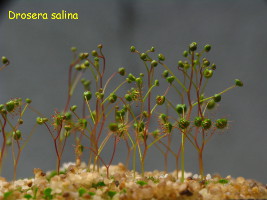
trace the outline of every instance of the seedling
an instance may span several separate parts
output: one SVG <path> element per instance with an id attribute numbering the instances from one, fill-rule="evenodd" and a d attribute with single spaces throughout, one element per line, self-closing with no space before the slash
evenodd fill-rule
<path id="1" fill-rule="evenodd" d="M 52 200 L 53 199 L 53 195 L 50 193 L 52 193 L 52 189 L 50 188 L 46 188 L 44 191 L 44 197 L 43 198 L 47 200 Z"/>
<path id="2" fill-rule="evenodd" d="M 138 185 L 142 186 L 147 185 L 147 182 L 140 180 L 136 182 Z"/>
<path id="3" fill-rule="evenodd" d="M 107 193 L 111 200 L 117 193 L 116 191 L 108 191 Z"/>
<path id="4" fill-rule="evenodd" d="M 80 188 L 78 189 L 79 197 L 81 197 L 86 193 L 86 189 L 82 188 Z"/>
<path id="5" fill-rule="evenodd" d="M 30 194 L 26 194 L 25 196 L 24 194 L 24 198 L 28 199 L 28 200 L 33 198 Z"/>
<path id="6" fill-rule="evenodd" d="M 7 146 L 11 146 L 12 150 L 12 154 L 14 167 L 13 173 L 14 181 L 16 178 L 16 173 L 20 156 L 23 149 L 29 141 L 34 132 L 34 127 L 31 131 L 27 138 L 22 142 L 22 136 L 23 134 L 19 128 L 23 123 L 23 116 L 28 107 L 32 100 L 28 99 L 24 100 L 23 102 L 21 98 L 15 98 L 8 101 L 4 104 L 0 104 L 0 124 L 2 135 L 3 140 L 2 145 L 0 157 L 0 169 L 2 169 L 2 166 L 3 160 Z M 17 153 L 15 149 L 15 147 L 17 149 Z"/>
<path id="7" fill-rule="evenodd" d="M 13 192 L 14 191 L 7 191 L 9 192 L 5 192 L 3 197 L 5 197 L 2 199 L 7 200 L 12 196 Z"/>
<path id="8" fill-rule="evenodd" d="M 106 186 L 106 184 L 102 181 L 99 182 L 95 184 L 93 182 L 92 187 L 96 188 Z"/>
<path id="9" fill-rule="evenodd" d="M 178 179 L 179 158 L 181 162 L 182 176 L 180 182 L 184 181 L 185 164 L 184 159 L 186 142 L 191 142 L 198 154 L 200 178 L 205 179 L 204 173 L 203 156 L 204 147 L 215 133 L 228 127 L 228 118 L 211 119 L 209 114 L 223 98 L 226 92 L 236 87 L 243 87 L 243 82 L 236 78 L 234 84 L 221 92 L 205 97 L 207 84 L 215 74 L 217 66 L 205 57 L 211 49 L 211 45 L 206 45 L 198 52 L 198 44 L 193 42 L 183 54 L 186 60 L 179 60 L 177 64 L 177 70 L 172 70 L 165 63 L 166 57 L 161 53 L 155 55 L 156 48 L 152 47 L 146 51 L 142 52 L 131 46 L 130 51 L 138 56 L 144 67 L 144 73 L 136 74 L 127 72 L 125 68 L 121 67 L 115 72 L 108 76 L 106 74 L 106 59 L 102 51 L 103 45 L 98 45 L 98 50 L 93 50 L 91 54 L 84 52 L 77 54 L 77 48 L 72 47 L 73 59 L 68 69 L 68 88 L 67 99 L 62 112 L 56 110 L 50 119 L 29 106 L 32 100 L 11 99 L 4 104 L 0 104 L 0 123 L 3 140 L 0 157 L 0 168 L 2 164 L 3 158 L 7 144 L 11 144 L 14 162 L 14 179 L 16 175 L 16 171 L 21 152 L 28 140 L 21 144 L 23 133 L 19 128 L 23 121 L 22 117 L 27 107 L 40 115 L 36 119 L 37 125 L 44 125 L 51 136 L 57 159 L 56 174 L 60 173 L 61 161 L 66 144 L 67 138 L 73 135 L 75 139 L 76 166 L 80 166 L 84 149 L 89 149 L 88 162 L 88 170 L 99 171 L 100 162 L 106 167 L 107 177 L 109 178 L 109 169 L 115 157 L 117 147 L 120 141 L 124 141 L 127 149 L 126 167 L 132 157 L 132 166 L 135 178 L 138 156 L 141 167 L 141 173 L 144 179 L 145 163 L 148 151 L 153 145 L 163 154 L 166 172 L 168 168 L 168 157 L 170 153 L 175 157 Z M 72 96 L 81 82 L 84 91 L 80 95 L 82 102 L 82 106 L 72 105 Z M 109 161 L 104 160 L 101 155 L 110 140 L 113 144 Z M 44 199 L 52 199 L 51 188 L 47 188 L 44 192 Z M 2 57 L 2 64 L 1 71 L 11 63 L 6 57 Z M 155 130 L 151 130 L 151 124 L 154 119 L 158 120 L 159 127 Z M 172 103 L 169 97 L 170 91 L 177 93 L 177 99 Z M 121 87 L 127 84 L 131 87 L 126 93 L 120 92 Z M 167 84 L 160 95 L 156 87 L 161 87 L 164 80 Z M 111 86 L 111 82 L 115 79 L 122 80 L 117 86 Z M 104 182 L 93 184 L 95 188 L 105 186 Z M 81 187 L 78 192 L 81 197 L 86 191 Z M 117 192 L 109 191 L 108 195 L 111 199 Z M 10 121 L 10 117 L 14 118 L 18 116 L 15 125 Z M 161 81 L 155 78 L 158 73 L 162 74 Z M 135 182 L 142 186 L 148 183 L 142 181 Z M 175 140 L 176 151 L 172 149 L 172 144 Z M 13 148 L 17 146 L 17 155 Z M 175 134 L 181 139 L 175 139 Z M 48 179 L 54 176 L 54 171 Z M 87 79 L 90 73 L 91 80 Z"/>
<path id="10" fill-rule="evenodd" d="M 227 184 L 229 181 L 226 179 L 220 179 L 218 182 L 218 183 L 223 184 Z"/>

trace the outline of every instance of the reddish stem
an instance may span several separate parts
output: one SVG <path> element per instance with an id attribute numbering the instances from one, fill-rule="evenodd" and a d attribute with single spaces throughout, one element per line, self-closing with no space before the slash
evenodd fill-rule
<path id="1" fill-rule="evenodd" d="M 6 146 L 6 140 L 5 127 L 7 122 L 6 118 L 2 113 L 2 116 L 4 120 L 4 121 L 3 125 L 1 129 L 2 129 L 3 140 L 1 152 L 0 163 L 0 169 L 2 169 L 2 166 L 3 158 Z"/>
<path id="2" fill-rule="evenodd" d="M 18 150 L 17 158 L 16 158 L 14 166 L 13 179 L 14 180 L 16 180 L 17 169 L 18 163 L 20 156 L 21 153 L 20 144 L 18 140 L 15 142 L 17 142 Z"/>

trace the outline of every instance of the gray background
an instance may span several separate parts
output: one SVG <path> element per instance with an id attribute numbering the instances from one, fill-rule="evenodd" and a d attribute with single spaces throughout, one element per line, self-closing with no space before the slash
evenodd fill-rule
<path id="1" fill-rule="evenodd" d="M 235 177 L 242 176 L 255 179 L 266 183 L 267 175 L 266 171 L 267 163 L 267 135 L 266 131 L 267 117 L 267 81 L 266 77 L 267 71 L 266 61 L 267 49 L 267 1 L 260 0 L 252 1 L 170 1 L 103 1 L 28 1 L 18 0 L 11 2 L 1 9 L 0 32 L 0 55 L 6 55 L 11 61 L 11 66 L 0 72 L 0 102 L 4 103 L 12 97 L 30 97 L 33 101 L 32 105 L 47 115 L 51 115 L 56 107 L 62 111 L 66 96 L 67 68 L 71 60 L 70 46 L 75 46 L 81 51 L 91 51 L 100 43 L 104 44 L 104 51 L 108 61 L 107 74 L 111 73 L 119 67 L 124 66 L 128 71 L 136 74 L 144 69 L 138 57 L 129 53 L 129 46 L 134 45 L 143 52 L 155 45 L 157 52 L 162 52 L 166 57 L 166 63 L 174 69 L 178 60 L 182 58 L 181 54 L 192 41 L 197 41 L 200 47 L 208 43 L 213 47 L 208 57 L 217 64 L 218 68 L 209 85 L 209 95 L 222 90 L 233 83 L 233 79 L 240 78 L 246 85 L 242 88 L 234 89 L 223 96 L 223 100 L 216 114 L 228 117 L 232 122 L 229 129 L 222 134 L 216 135 L 206 147 L 204 154 L 205 173 L 219 173 L 225 176 L 230 174 Z M 18 177 L 32 176 L 32 169 L 37 167 L 47 170 L 54 169 L 55 163 L 55 155 L 51 139 L 44 127 L 39 127 L 28 146 L 24 149 L 19 164 Z M 19 12 L 59 12 L 63 9 L 70 12 L 79 12 L 79 20 L 8 20 L 8 10 Z M 157 150 L 149 152 L 146 163 L 146 170 L 163 169 L 163 159 Z M 198 173 L 196 151 L 187 143 L 186 150 L 186 170 Z M 3 177 L 12 178 L 12 160 L 7 158 L 3 168 Z M 35 114 L 27 114 L 28 119 L 23 126 L 23 131 L 27 134 L 34 123 Z M 70 142 L 64 155 L 64 161 L 73 160 L 73 147 Z M 125 159 L 124 144 L 118 147 L 118 154 L 114 161 L 116 163 Z M 72 103 L 79 103 L 81 92 L 79 88 Z M 169 170 L 174 170 L 174 159 L 170 158 Z M 110 156 L 103 155 L 104 159 Z M 12 156 L 9 151 L 8 157 Z"/>

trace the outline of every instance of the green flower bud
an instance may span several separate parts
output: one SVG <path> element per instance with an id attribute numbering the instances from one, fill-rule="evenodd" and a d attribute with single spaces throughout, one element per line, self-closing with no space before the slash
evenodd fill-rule
<path id="1" fill-rule="evenodd" d="M 135 52 L 136 48 L 133 46 L 131 46 L 130 49 L 131 52 Z"/>
<path id="2" fill-rule="evenodd" d="M 31 99 L 27 98 L 26 98 L 25 102 L 28 104 L 29 104 L 33 101 Z"/>
<path id="3" fill-rule="evenodd" d="M 91 82 L 90 80 L 85 80 L 83 83 L 83 85 L 85 90 L 89 90 Z"/>
<path id="4" fill-rule="evenodd" d="M 152 60 L 151 62 L 151 66 L 156 67 L 158 64 L 159 63 L 155 60 Z"/>
<path id="5" fill-rule="evenodd" d="M 165 114 L 160 114 L 159 118 L 165 123 L 167 122 L 167 115 Z"/>
<path id="6" fill-rule="evenodd" d="M 89 54 L 90 53 L 85 52 L 87 53 L 83 53 L 83 55 L 84 59 L 88 58 Z"/>
<path id="7" fill-rule="evenodd" d="M 140 56 L 141 59 L 144 60 L 147 58 L 147 54 L 146 53 L 142 53 Z"/>
<path id="8" fill-rule="evenodd" d="M 71 47 L 71 51 L 74 52 L 78 51 L 77 50 L 77 48 L 75 47 Z"/>
<path id="9" fill-rule="evenodd" d="M 92 95 L 93 94 L 89 91 L 85 91 L 83 94 L 83 95 L 85 99 L 85 100 L 89 101 L 91 99 Z"/>
<path id="10" fill-rule="evenodd" d="M 144 77 L 144 73 L 140 73 L 139 75 L 140 77 Z"/>
<path id="11" fill-rule="evenodd" d="M 203 63 L 204 66 L 206 67 L 210 65 L 210 62 L 207 60 L 206 59 Z"/>
<path id="12" fill-rule="evenodd" d="M 3 64 L 7 64 L 9 62 L 7 58 L 4 56 L 2 56 L 2 62 Z"/>
<path id="13" fill-rule="evenodd" d="M 119 68 L 118 71 L 118 73 L 122 76 L 126 75 L 125 74 L 125 68 Z"/>
<path id="14" fill-rule="evenodd" d="M 72 114 L 70 112 L 66 112 L 65 115 L 65 120 L 71 120 L 72 116 Z"/>
<path id="15" fill-rule="evenodd" d="M 85 59 L 90 55 L 87 53 L 81 53 L 80 52 L 79 57 L 81 60 Z"/>
<path id="16" fill-rule="evenodd" d="M 136 77 L 135 79 L 135 75 L 134 77 L 130 72 L 128 75 L 129 80 L 134 81 L 135 81 Z"/>
<path id="17" fill-rule="evenodd" d="M 109 99 L 109 102 L 112 103 L 116 102 L 117 98 L 117 97 L 118 96 L 113 93 L 111 93 L 108 99 Z"/>
<path id="18" fill-rule="evenodd" d="M 216 122 L 216 127 L 219 129 L 223 129 L 227 126 L 228 122 L 228 120 L 224 118 L 220 119 L 217 119 Z"/>
<path id="19" fill-rule="evenodd" d="M 173 76 L 169 76 L 171 77 L 167 77 L 166 79 L 168 82 L 168 83 L 172 84 L 173 80 L 174 82 L 175 77 Z"/>
<path id="20" fill-rule="evenodd" d="M 195 60 L 193 61 L 194 65 L 195 66 L 199 64 L 199 60 Z"/>
<path id="21" fill-rule="evenodd" d="M 22 101 L 22 98 L 16 98 L 18 99 L 13 99 L 13 100 L 15 104 L 15 106 L 17 106 L 21 105 Z"/>
<path id="22" fill-rule="evenodd" d="M 179 120 L 178 124 L 179 128 L 184 129 L 186 129 L 190 124 L 191 123 L 187 120 L 183 118 Z"/>
<path id="23" fill-rule="evenodd" d="M 84 63 L 84 66 L 89 67 L 90 65 L 89 61 L 87 59 Z"/>
<path id="24" fill-rule="evenodd" d="M 207 52 L 209 52 L 211 48 L 211 45 L 208 44 L 204 46 L 204 50 Z"/>
<path id="25" fill-rule="evenodd" d="M 150 50 L 152 52 L 156 51 L 154 50 L 156 49 L 152 46 Z"/>
<path id="26" fill-rule="evenodd" d="M 37 124 L 41 125 L 48 121 L 48 119 L 46 118 L 37 117 L 36 120 Z"/>
<path id="27" fill-rule="evenodd" d="M 213 70 L 216 70 L 216 65 L 213 63 L 211 66 L 212 71 Z"/>
<path id="28" fill-rule="evenodd" d="M 164 78 L 167 78 L 169 74 L 168 70 L 164 70 L 162 74 L 163 79 Z"/>
<path id="29" fill-rule="evenodd" d="M 164 61 L 165 60 L 165 56 L 162 54 L 158 54 L 158 58 L 160 61 Z"/>
<path id="30" fill-rule="evenodd" d="M 6 108 L 7 112 L 12 112 L 14 110 L 15 106 L 15 102 L 11 100 L 12 101 L 7 102 L 6 104 Z"/>
<path id="31" fill-rule="evenodd" d="M 184 57 L 187 57 L 188 55 L 188 51 L 184 51 L 183 54 Z"/>
<path id="32" fill-rule="evenodd" d="M 170 122 L 166 122 L 164 125 L 164 126 L 166 129 L 169 134 L 172 130 L 173 126 Z"/>
<path id="33" fill-rule="evenodd" d="M 178 60 L 178 65 L 180 68 L 184 68 L 184 63 L 180 60 L 179 62 Z"/>
<path id="34" fill-rule="evenodd" d="M 207 109 L 211 109 L 210 110 L 214 108 L 216 104 L 214 99 L 210 100 L 207 104 Z"/>
<path id="35" fill-rule="evenodd" d="M 197 43 L 196 42 L 192 42 L 189 46 L 190 51 L 192 51 L 192 52 L 196 50 L 197 50 Z"/>
<path id="36" fill-rule="evenodd" d="M 100 43 L 97 47 L 97 48 L 102 49 L 103 47 L 102 43 L 101 45 Z"/>
<path id="37" fill-rule="evenodd" d="M 12 135 L 14 140 L 16 140 L 16 141 L 21 139 L 21 131 L 19 130 L 15 130 L 17 131 L 13 131 Z"/>
<path id="38" fill-rule="evenodd" d="M 211 120 L 207 118 L 208 119 L 204 119 L 201 124 L 201 125 L 204 130 L 208 130 L 211 126 L 212 124 Z"/>
<path id="39" fill-rule="evenodd" d="M 70 107 L 70 109 L 73 113 L 77 108 L 77 105 L 74 105 Z"/>
<path id="40" fill-rule="evenodd" d="M 6 145 L 11 146 L 12 144 L 12 140 L 9 138 L 7 138 Z"/>
<path id="41" fill-rule="evenodd" d="M 177 113 L 180 114 L 186 113 L 187 109 L 186 105 L 184 104 L 177 104 L 176 109 Z"/>
<path id="42" fill-rule="evenodd" d="M 128 78 L 126 78 L 127 83 L 131 83 L 132 81 Z"/>
<path id="43" fill-rule="evenodd" d="M 97 99 L 103 99 L 104 95 L 102 92 L 95 92 L 95 97 L 96 95 Z"/>
<path id="44" fill-rule="evenodd" d="M 216 93 L 213 97 L 213 98 L 215 102 L 220 102 L 221 100 L 221 95 L 217 94 Z"/>
<path id="45" fill-rule="evenodd" d="M 235 85 L 239 87 L 242 87 L 243 86 L 243 82 L 241 80 L 237 79 L 235 79 Z"/>
<path id="46" fill-rule="evenodd" d="M 200 117 L 195 117 L 194 123 L 196 127 L 200 127 L 202 124 L 202 118 Z"/>
<path id="47" fill-rule="evenodd" d="M 159 86 L 159 80 L 155 80 L 154 83 L 155 86 Z"/>
<path id="48" fill-rule="evenodd" d="M 96 110 L 92 111 L 91 115 L 92 114 L 91 118 L 94 120 L 96 119 L 96 111 L 94 111 Z"/>
<path id="49" fill-rule="evenodd" d="M 18 119 L 18 122 L 20 125 L 24 123 L 23 119 Z"/>
<path id="50" fill-rule="evenodd" d="M 126 100 L 130 102 L 131 100 L 132 102 L 132 96 L 128 94 L 126 94 L 125 97 Z"/>
<path id="51" fill-rule="evenodd" d="M 2 104 L 0 104 L 0 110 L 4 109 L 4 105 Z"/>
<path id="52" fill-rule="evenodd" d="M 143 82 L 142 78 L 138 77 L 140 78 L 136 78 L 136 80 L 135 80 L 139 87 L 140 86 L 141 86 Z"/>
<path id="53" fill-rule="evenodd" d="M 190 68 L 190 66 L 188 62 L 186 60 L 184 63 L 184 69 L 186 70 Z"/>
<path id="54" fill-rule="evenodd" d="M 78 71 L 81 71 L 82 70 L 82 66 L 80 64 L 76 64 L 78 65 L 75 65 L 75 69 Z"/>
<path id="55" fill-rule="evenodd" d="M 113 132 L 119 131 L 118 130 L 119 128 L 117 123 L 110 123 L 109 126 L 109 130 Z"/>
<path id="56" fill-rule="evenodd" d="M 147 111 L 143 111 L 142 115 L 143 115 L 146 119 L 149 115 Z"/>
<path id="57" fill-rule="evenodd" d="M 98 57 L 94 57 L 95 63 L 98 62 L 99 62 L 99 58 Z"/>
<path id="58" fill-rule="evenodd" d="M 204 77 L 207 78 L 211 78 L 213 74 L 213 71 L 209 69 L 205 69 L 203 73 Z"/>
<path id="59" fill-rule="evenodd" d="M 87 126 L 87 120 L 85 119 L 79 119 L 78 123 L 79 127 L 81 130 L 85 130 Z"/>
<path id="60" fill-rule="evenodd" d="M 86 69 L 86 66 L 83 64 L 81 64 L 81 69 Z"/>
<path id="61" fill-rule="evenodd" d="M 99 55 L 98 54 L 96 50 L 94 50 L 90 53 L 93 54 L 91 55 L 95 57 Z"/>
<path id="62" fill-rule="evenodd" d="M 165 96 L 158 96 L 157 95 L 156 100 L 157 105 L 163 105 L 165 101 Z"/>

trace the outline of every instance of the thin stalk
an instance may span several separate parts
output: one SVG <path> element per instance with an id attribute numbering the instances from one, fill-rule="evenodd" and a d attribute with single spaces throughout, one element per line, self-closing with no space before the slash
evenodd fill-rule
<path id="1" fill-rule="evenodd" d="M 183 184 L 184 180 L 185 169 L 184 166 L 184 152 L 185 138 L 185 133 L 183 130 L 182 134 L 182 138 L 181 149 L 182 153 L 181 158 L 181 165 L 182 175 L 180 180 Z"/>
<path id="2" fill-rule="evenodd" d="M 0 165 L 0 173 L 2 170 L 2 164 L 5 150 L 6 146 L 6 136 L 5 129 L 7 121 L 5 116 L 2 114 L 2 118 L 4 119 L 3 125 L 1 127 L 2 131 L 3 141 L 1 150 Z"/>
<path id="3" fill-rule="evenodd" d="M 21 150 L 19 141 L 15 141 L 17 142 L 17 146 L 18 150 L 17 157 L 14 163 L 13 179 L 15 182 L 17 173 L 18 162 L 21 154 Z"/>

